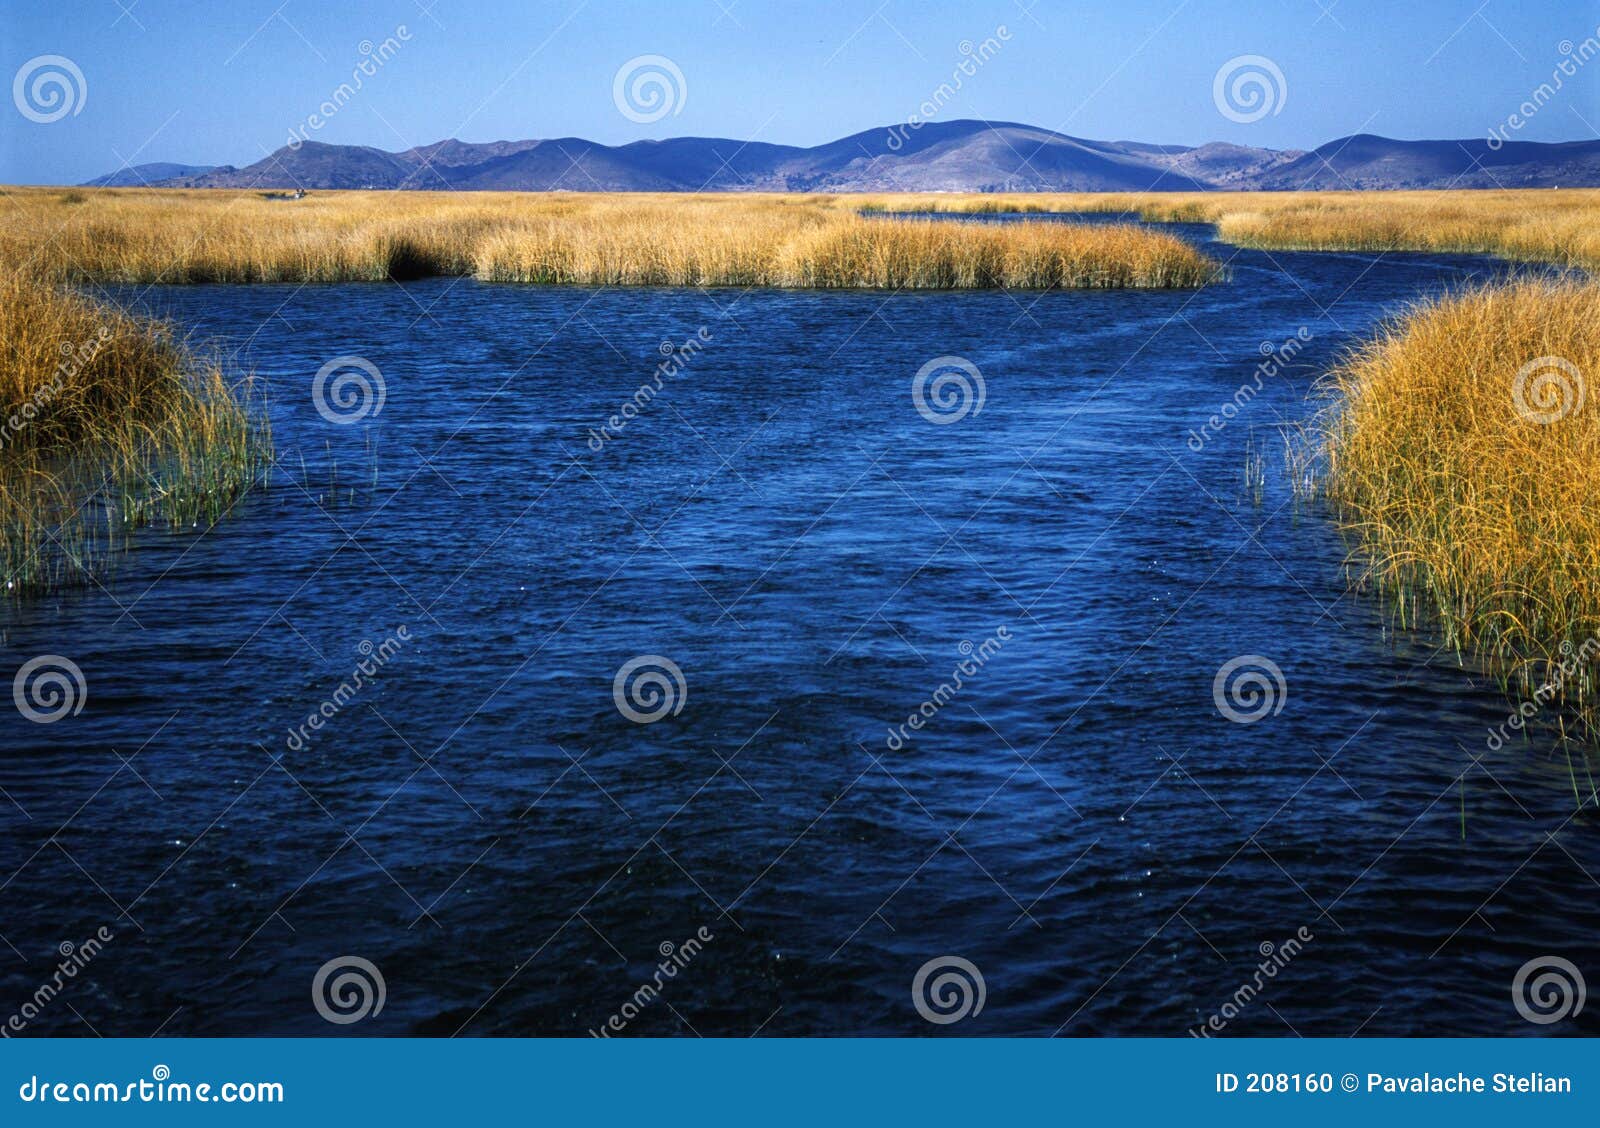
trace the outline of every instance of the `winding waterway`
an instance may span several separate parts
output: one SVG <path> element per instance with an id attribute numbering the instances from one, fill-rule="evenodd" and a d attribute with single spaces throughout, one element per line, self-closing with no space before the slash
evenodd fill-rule
<path id="1" fill-rule="evenodd" d="M 1565 757 L 1543 740 L 1486 748 L 1508 705 L 1493 684 L 1392 630 L 1380 604 L 1346 587 L 1344 542 L 1327 514 L 1292 498 L 1279 426 L 1308 417 L 1313 381 L 1337 354 L 1411 299 L 1510 269 L 1477 258 L 1244 252 L 1178 226 L 1229 264 L 1229 280 L 1199 291 L 882 293 L 580 289 L 436 279 L 381 285 L 122 288 L 117 299 L 168 315 L 264 383 L 281 463 L 273 482 L 210 531 L 147 532 L 102 585 L 5 609 L 3 674 L 49 653 L 83 671 L 83 709 L 51 723 L 0 721 L 0 1020 L 32 998 L 69 943 L 112 936 L 26 1024 L 29 1034 L 589 1034 L 1108 1034 L 1595 1033 L 1594 1010 L 1548 1028 L 1520 1015 L 1510 988 L 1520 966 L 1548 953 L 1600 970 L 1600 849 Z M 329 1024 L 311 998 L 318 969 L 354 955 L 384 979 L 383 1007 L 352 1026 Z M 313 374 L 350 355 L 382 373 L 382 410 L 346 425 L 317 410 Z M 952 956 L 983 977 L 960 1022 L 929 1022 L 912 991 L 921 968 Z M 949 379 L 915 403 L 915 375 L 938 357 Z"/>

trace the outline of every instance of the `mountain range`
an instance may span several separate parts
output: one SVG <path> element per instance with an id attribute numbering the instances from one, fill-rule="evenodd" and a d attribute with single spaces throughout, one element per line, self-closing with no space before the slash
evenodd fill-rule
<path id="1" fill-rule="evenodd" d="M 451 139 L 401 151 L 309 141 L 279 150 L 248 166 L 136 165 L 87 183 L 96 186 L 143 185 L 192 188 L 675 191 L 879 192 L 898 191 L 1147 191 L 1573 187 L 1600 186 L 1600 140 L 1553 143 L 1508 141 L 1493 149 L 1486 140 L 1397 140 L 1364 133 L 1342 138 L 1308 151 L 1265 149 L 1215 142 L 1197 147 L 1080 139 L 1029 125 L 961 120 L 869 130 L 813 147 L 690 137 L 609 146 L 579 138 L 469 143 Z"/>
<path id="2" fill-rule="evenodd" d="M 216 166 L 178 164 L 169 162 L 156 162 L 122 168 L 117 172 L 97 177 L 84 183 L 81 187 L 132 187 L 159 184 L 169 180 L 199 176 L 212 171 Z"/>

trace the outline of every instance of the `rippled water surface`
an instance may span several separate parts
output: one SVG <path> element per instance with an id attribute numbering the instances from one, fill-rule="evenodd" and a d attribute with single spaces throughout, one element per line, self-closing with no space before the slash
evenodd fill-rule
<path id="1" fill-rule="evenodd" d="M 627 1034 L 1184 1034 L 1252 987 L 1223 1031 L 1255 1034 L 1556 1033 L 1599 1029 L 1593 1010 L 1550 1028 L 1518 1016 L 1510 982 L 1527 959 L 1551 953 L 1600 970 L 1600 864 L 1586 774 L 1543 740 L 1485 749 L 1508 707 L 1495 687 L 1417 640 L 1394 639 L 1382 607 L 1345 587 L 1344 543 L 1324 512 L 1292 503 L 1278 425 L 1307 418 L 1313 379 L 1341 349 L 1413 297 L 1507 269 L 1479 259 L 1254 253 L 1214 244 L 1232 279 L 1197 292 L 843 293 L 546 288 L 436 279 L 402 284 L 124 289 L 114 296 L 167 314 L 265 382 L 281 465 L 273 483 L 209 532 L 147 533 L 104 584 L 4 612 L 4 676 L 41 653 L 71 658 L 89 687 L 83 711 L 52 724 L 0 721 L 0 1012 L 18 1008 L 53 971 L 59 946 L 107 929 L 113 939 L 32 1019 L 30 1033 L 588 1033 L 633 1003 Z M 358 1025 L 328 1025 L 310 997 L 317 969 L 343 955 L 369 959 L 385 980 L 385 1005 Z M 370 359 L 386 384 L 382 412 L 351 426 L 326 421 L 310 394 L 318 367 L 343 354 Z M 969 960 L 985 983 L 982 1009 L 951 1025 L 929 1024 L 913 1002 L 913 978 L 937 956 Z M 912 379 L 927 360 L 966 357 L 984 377 L 982 410 L 936 425 L 913 405 Z M 630 721 L 612 694 L 618 670 L 645 655 L 682 670 L 661 720 Z M 1282 670 L 1258 721 L 1231 721 L 1212 694 L 1218 669 L 1244 655 Z M 619 435 L 590 441 L 677 342 L 710 338 Z M 1310 341 L 1255 391 L 1257 363 L 1301 329 Z M 392 639 L 373 684 L 340 693 L 370 646 Z M 1238 417 L 1198 434 L 1247 385 Z M 1255 453 L 1266 459 L 1260 495 L 1246 480 Z"/>

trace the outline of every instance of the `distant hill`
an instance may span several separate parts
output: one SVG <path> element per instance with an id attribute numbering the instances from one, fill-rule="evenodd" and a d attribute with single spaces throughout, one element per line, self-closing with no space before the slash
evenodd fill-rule
<path id="1" fill-rule="evenodd" d="M 174 179 L 201 176 L 213 170 L 214 166 L 202 165 L 187 165 L 168 162 L 156 162 L 126 167 L 118 171 L 88 181 L 82 186 L 93 187 L 133 187 L 151 185 Z"/>
<path id="2" fill-rule="evenodd" d="M 1539 187 L 1600 185 L 1600 140 L 1562 143 L 1508 142 L 1496 150 L 1483 140 L 1404 141 L 1363 134 L 1332 141 L 1311 151 L 1262 149 L 1215 142 L 1196 147 L 1082 139 L 1027 125 L 960 120 L 866 131 L 813 147 L 691 137 L 608 146 L 575 137 L 476 144 L 451 139 L 399 152 L 309 141 L 242 168 L 142 165 L 89 183 L 231 188 L 667 191 L 879 192 L 884 191 L 1147 191 Z"/>
<path id="3" fill-rule="evenodd" d="M 1507 142 L 1493 150 L 1486 140 L 1442 141 L 1399 141 L 1366 133 L 1335 141 L 1266 171 L 1256 178 L 1260 188 L 1362 189 L 1461 188 L 1592 187 L 1600 184 L 1600 140 L 1559 143 Z"/>

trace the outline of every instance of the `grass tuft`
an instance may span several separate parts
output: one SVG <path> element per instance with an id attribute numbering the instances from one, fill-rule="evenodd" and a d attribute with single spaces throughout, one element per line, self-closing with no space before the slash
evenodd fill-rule
<path id="1" fill-rule="evenodd" d="M 1391 601 L 1403 626 L 1437 625 L 1447 646 L 1480 656 L 1518 692 L 1542 703 L 1556 699 L 1576 709 L 1591 739 L 1600 732 L 1600 692 L 1593 663 L 1600 641 L 1600 436 L 1600 284 L 1531 281 L 1472 291 L 1418 306 L 1351 355 L 1331 375 L 1340 399 L 1327 436 L 1324 488 L 1359 542 L 1366 575 Z"/>
<path id="2" fill-rule="evenodd" d="M 97 577 L 134 530 L 153 523 L 185 528 L 216 521 L 264 472 L 271 438 L 247 406 L 248 390 L 229 387 L 219 366 L 200 362 L 179 344 L 165 325 L 135 317 L 46 283 L 11 272 L 0 276 L 0 569 L 5 593 L 16 596 L 48 591 Z"/>

